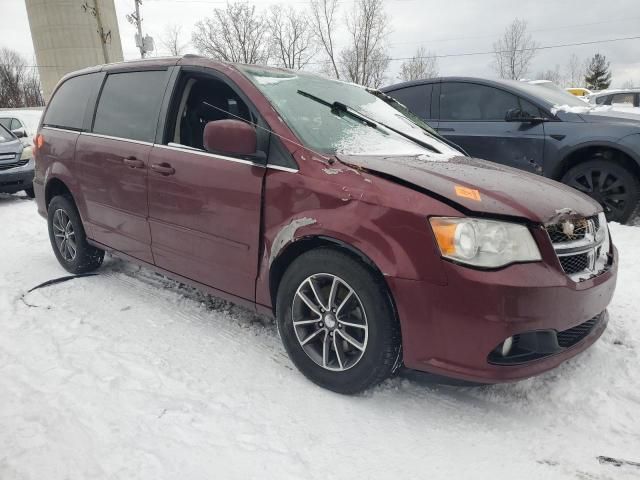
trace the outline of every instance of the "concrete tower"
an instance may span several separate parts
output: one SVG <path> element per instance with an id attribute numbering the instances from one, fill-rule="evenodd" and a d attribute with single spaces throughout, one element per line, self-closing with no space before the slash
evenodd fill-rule
<path id="1" fill-rule="evenodd" d="M 69 72 L 93 65 L 122 61 L 123 55 L 116 14 L 114 0 L 26 0 L 26 4 L 32 38 L 45 100 L 49 99 L 52 92 L 60 78 Z"/>

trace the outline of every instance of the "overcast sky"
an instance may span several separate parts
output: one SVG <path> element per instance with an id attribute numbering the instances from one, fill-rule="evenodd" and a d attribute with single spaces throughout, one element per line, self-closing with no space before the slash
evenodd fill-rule
<path id="1" fill-rule="evenodd" d="M 527 1 L 504 0 L 384 0 L 390 24 L 389 47 L 391 57 L 410 57 L 421 44 L 440 55 L 491 51 L 495 40 L 501 35 L 505 27 L 516 17 L 527 20 L 533 38 L 542 46 L 603 40 L 640 35 L 640 0 L 543 0 Z M 585 59 L 597 52 L 604 54 L 611 63 L 613 74 L 613 86 L 619 86 L 629 79 L 640 86 L 640 39 L 583 46 L 557 48 L 539 51 L 528 76 L 534 78 L 536 73 L 559 65 L 564 69 L 570 55 L 574 53 Z M 189 40 L 194 23 L 210 15 L 214 7 L 224 7 L 226 2 L 218 0 L 144 0 L 142 6 L 143 30 L 158 40 L 168 23 L 182 25 L 185 44 Z M 17 50 L 34 63 L 34 56 L 24 0 L 0 0 L 3 22 L 0 31 L 0 45 Z M 489 55 L 440 58 L 439 63 L 441 75 L 495 76 Z M 125 59 L 138 58 L 139 54 L 134 43 L 134 30 L 124 16 L 134 10 L 134 0 L 115 0 L 124 55 Z M 288 4 L 300 9 L 308 8 L 308 0 L 261 0 L 254 2 L 260 9 L 274 3 Z M 338 39 L 344 39 L 343 20 L 347 10 L 352 8 L 354 0 L 341 0 L 339 13 L 341 24 L 337 29 Z M 388 75 L 390 84 L 395 82 L 400 61 L 392 61 Z M 160 54 L 165 53 L 158 44 Z"/>

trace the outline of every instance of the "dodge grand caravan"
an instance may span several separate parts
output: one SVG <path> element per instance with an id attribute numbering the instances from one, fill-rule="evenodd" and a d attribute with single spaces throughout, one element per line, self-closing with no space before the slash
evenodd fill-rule
<path id="1" fill-rule="evenodd" d="M 556 182 L 504 166 L 469 158 L 384 94 L 310 74 L 261 67 L 220 63 L 196 56 L 145 60 L 96 67 L 70 74 L 56 88 L 36 137 L 36 195 L 39 212 L 47 219 L 52 247 L 61 266 L 75 274 L 98 269 L 107 251 L 276 318 L 279 334 L 292 361 L 312 382 L 341 393 L 356 393 L 384 380 L 401 366 L 466 381 L 489 383 L 518 380 L 551 369 L 593 344 L 605 329 L 617 272 L 617 252 L 610 239 L 602 208 L 586 195 Z"/>

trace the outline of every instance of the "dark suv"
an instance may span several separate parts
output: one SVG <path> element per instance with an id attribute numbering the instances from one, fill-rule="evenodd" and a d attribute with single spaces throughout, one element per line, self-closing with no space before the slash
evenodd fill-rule
<path id="1" fill-rule="evenodd" d="M 611 111 L 608 107 L 595 107 L 565 92 L 528 82 L 455 77 L 447 77 L 398 84 L 381 89 L 424 120 L 442 135 L 463 148 L 472 156 L 493 161 L 543 175 L 558 180 L 586 193 L 602 204 L 609 220 L 627 222 L 633 214 L 640 199 L 640 116 Z"/>
<path id="2" fill-rule="evenodd" d="M 607 327 L 607 308 L 616 284 L 617 258 L 600 205 L 578 191 L 539 176 L 465 156 L 379 92 L 301 72 L 223 63 L 193 56 L 112 64 L 74 73 L 63 79 L 53 94 L 36 137 L 36 174 L 34 182 L 39 212 L 47 218 L 52 248 L 62 267 L 78 274 L 99 268 L 106 250 L 222 297 L 276 317 L 282 341 L 294 364 L 315 383 L 342 393 L 357 392 L 385 379 L 401 366 L 478 382 L 511 381 L 549 370 L 593 344 Z"/>

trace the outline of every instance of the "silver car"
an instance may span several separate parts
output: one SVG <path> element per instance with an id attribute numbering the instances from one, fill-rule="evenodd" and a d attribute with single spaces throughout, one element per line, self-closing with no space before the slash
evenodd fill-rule
<path id="1" fill-rule="evenodd" d="M 15 193 L 24 190 L 26 194 L 32 198 L 34 197 L 33 185 L 34 167 L 34 163 L 33 158 L 30 152 L 25 156 L 25 147 L 19 138 L 1 124 L 0 125 L 0 193 Z"/>

